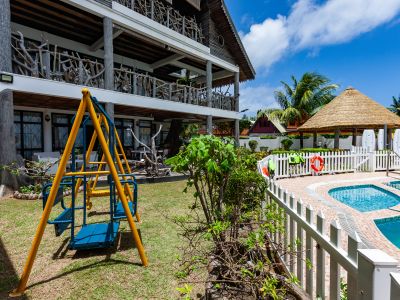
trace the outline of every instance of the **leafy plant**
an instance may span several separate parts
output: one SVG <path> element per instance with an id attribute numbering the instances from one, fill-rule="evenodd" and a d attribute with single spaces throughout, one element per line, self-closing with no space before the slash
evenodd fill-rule
<path id="1" fill-rule="evenodd" d="M 177 155 L 167 160 L 167 164 L 171 165 L 174 171 L 188 173 L 189 177 L 184 192 L 194 192 L 195 202 L 188 204 L 192 212 L 186 216 L 173 218 L 175 222 L 181 229 L 181 235 L 188 241 L 182 247 L 182 254 L 180 258 L 181 270 L 178 274 L 181 279 L 192 274 L 196 270 L 206 267 L 209 274 L 208 284 L 210 283 L 207 293 L 218 293 L 222 290 L 246 293 L 261 298 L 263 293 L 274 295 L 275 299 L 281 299 L 289 285 L 285 280 L 278 279 L 272 274 L 275 262 L 271 260 L 267 250 L 269 243 L 267 234 L 284 231 L 284 214 L 276 205 L 263 207 L 267 185 L 264 179 L 257 171 L 257 156 L 248 149 L 241 147 L 235 149 L 232 140 L 219 138 L 211 136 L 201 136 L 192 139 L 188 145 L 184 146 Z M 283 246 L 275 245 L 278 249 Z"/>
<path id="2" fill-rule="evenodd" d="M 180 288 L 176 288 L 176 290 L 180 293 L 184 300 L 190 300 L 191 298 L 191 293 L 193 289 L 193 287 L 187 284 L 184 285 L 184 286 Z"/>
<path id="3" fill-rule="evenodd" d="M 288 138 L 284 139 L 281 142 L 282 145 L 285 150 L 289 150 L 292 145 L 293 145 L 293 141 L 290 139 L 286 139 Z"/>
<path id="4" fill-rule="evenodd" d="M 259 137 L 261 138 L 259 139 L 276 139 L 277 137 L 278 136 L 270 135 L 263 135 Z"/>
<path id="5" fill-rule="evenodd" d="M 255 152 L 258 145 L 258 142 L 255 140 L 250 140 L 248 144 L 249 144 L 249 147 L 252 152 Z"/>

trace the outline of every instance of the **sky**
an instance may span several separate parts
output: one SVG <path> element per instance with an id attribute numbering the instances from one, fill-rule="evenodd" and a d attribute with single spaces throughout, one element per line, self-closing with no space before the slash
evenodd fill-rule
<path id="1" fill-rule="evenodd" d="M 327 77 L 334 83 L 339 84 L 338 94 L 350 85 L 385 106 L 390 106 L 393 96 L 400 96 L 400 0 L 225 0 L 247 52 L 257 73 L 256 79 L 242 84 L 240 94 L 241 110 L 249 109 L 248 115 L 254 115 L 259 109 L 276 107 L 273 92 L 281 86 L 281 81 L 290 82 L 291 74 L 298 78 L 306 72 L 317 72 Z"/>

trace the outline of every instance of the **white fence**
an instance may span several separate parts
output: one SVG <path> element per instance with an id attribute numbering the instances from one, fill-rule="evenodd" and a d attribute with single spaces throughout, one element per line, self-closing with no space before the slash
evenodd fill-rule
<path id="1" fill-rule="evenodd" d="M 396 274 L 398 262 L 382 251 L 377 249 L 361 249 L 361 241 L 356 232 L 351 236 L 347 236 L 347 248 L 342 247 L 342 231 L 340 225 L 335 221 L 329 225 L 329 235 L 326 231 L 325 216 L 319 211 L 316 216 L 311 206 L 304 207 L 302 200 L 284 190 L 274 181 L 269 181 L 270 186 L 267 193 L 266 202 L 268 208 L 279 207 L 284 215 L 284 231 L 270 233 L 270 239 L 276 245 L 283 245 L 282 253 L 278 253 L 289 271 L 296 276 L 301 287 L 309 294 L 311 299 L 340 299 L 341 287 L 341 281 L 347 282 L 347 299 L 384 300 L 391 300 L 400 299 L 400 274 Z M 287 253 L 288 248 L 296 253 L 295 257 Z"/>
<path id="2" fill-rule="evenodd" d="M 259 162 L 259 167 L 260 171 L 268 165 L 268 161 L 272 159 L 274 161 L 276 168 L 274 175 L 275 179 L 297 176 L 314 175 L 315 173 L 311 166 L 311 159 L 316 156 L 320 156 L 324 161 L 324 167 L 320 173 L 321 174 L 327 174 L 344 173 L 360 171 L 368 172 L 381 171 L 386 170 L 389 161 L 389 170 L 400 169 L 400 157 L 395 153 L 391 151 L 383 150 L 369 152 L 361 147 L 353 147 L 352 151 L 325 152 L 321 153 L 301 153 L 300 155 L 304 158 L 305 162 L 300 164 L 293 165 L 289 164 L 289 158 L 292 154 L 285 153 L 283 154 L 277 154 L 268 156 Z"/>

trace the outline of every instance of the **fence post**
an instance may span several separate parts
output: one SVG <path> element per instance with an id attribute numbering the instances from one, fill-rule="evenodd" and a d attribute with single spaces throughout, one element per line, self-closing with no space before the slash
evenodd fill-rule
<path id="1" fill-rule="evenodd" d="M 396 272 L 398 262 L 393 258 L 379 249 L 360 249 L 358 252 L 358 279 L 359 299 L 366 300 L 372 300 L 381 299 L 383 300 L 390 299 L 390 287 L 391 285 L 390 272 Z"/>
<path id="2" fill-rule="evenodd" d="M 313 297 L 313 293 L 314 287 L 313 289 L 314 284 L 313 279 L 313 272 L 314 268 L 313 263 L 314 261 L 313 256 L 314 252 L 313 245 L 313 241 L 311 235 L 307 230 L 306 233 L 306 255 L 307 263 L 310 263 L 311 265 L 306 265 L 306 291 L 312 299 Z M 313 209 L 311 205 L 308 205 L 306 209 L 306 222 L 312 226 L 314 221 L 314 213 Z"/>
<path id="3" fill-rule="evenodd" d="M 400 273 L 390 273 L 391 280 L 390 293 L 390 300 L 400 299 Z"/>
<path id="4" fill-rule="evenodd" d="M 375 172 L 376 166 L 376 151 L 371 151 L 369 154 L 369 160 L 370 164 L 369 171 L 371 172 Z"/>
<path id="5" fill-rule="evenodd" d="M 297 223 L 297 273 L 297 277 L 300 282 L 300 286 L 304 286 L 303 274 L 304 270 L 304 252 L 303 254 L 304 241 L 303 228 L 299 225 L 301 224 Z M 301 217 L 303 216 L 303 203 L 302 199 L 299 199 L 297 203 L 297 215 Z"/>
<path id="6" fill-rule="evenodd" d="M 316 257 L 317 255 L 316 274 L 316 296 L 322 298 L 320 299 L 325 299 L 325 252 L 323 248 L 318 244 L 316 246 L 317 250 Z M 317 215 L 317 231 L 322 235 L 326 234 L 325 233 L 325 217 L 321 210 Z"/>
<path id="7" fill-rule="evenodd" d="M 358 262 L 357 252 L 360 247 L 362 241 L 356 231 L 353 238 L 351 235 L 348 235 L 348 256 L 356 265 Z M 357 278 L 354 276 L 348 273 L 347 278 L 347 282 L 348 286 L 347 291 L 347 298 L 350 299 L 357 299 Z"/>

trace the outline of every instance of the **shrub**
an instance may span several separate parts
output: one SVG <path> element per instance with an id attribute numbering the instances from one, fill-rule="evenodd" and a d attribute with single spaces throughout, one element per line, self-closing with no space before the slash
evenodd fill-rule
<path id="1" fill-rule="evenodd" d="M 323 134 L 322 136 L 327 139 L 333 139 L 335 138 L 335 134 Z M 347 134 L 345 135 L 339 135 L 339 138 L 344 139 L 350 137 L 348 136 L 352 136 Z"/>
<path id="2" fill-rule="evenodd" d="M 240 136 L 239 139 L 249 139 L 249 136 Z"/>
<path id="3" fill-rule="evenodd" d="M 255 152 L 258 145 L 258 142 L 255 140 L 250 140 L 248 144 L 249 144 L 249 148 L 250 148 L 252 152 Z"/>
<path id="4" fill-rule="evenodd" d="M 287 139 L 283 139 L 281 142 L 282 146 L 283 146 L 284 150 L 289 150 L 292 145 L 293 145 L 293 141 L 291 139 L 285 138 Z"/>
<path id="5" fill-rule="evenodd" d="M 259 137 L 261 138 L 259 139 L 276 139 L 277 137 L 278 136 L 270 135 L 264 135 Z"/>
<path id="6" fill-rule="evenodd" d="M 276 204 L 270 204 L 263 209 L 263 203 L 267 186 L 266 181 L 257 171 L 257 155 L 242 147 L 235 149 L 232 141 L 224 140 L 211 136 L 201 136 L 192 139 L 190 143 L 182 148 L 178 154 L 165 162 L 178 172 L 186 172 L 189 176 L 185 192 L 195 189 L 194 194 L 195 200 L 189 204 L 191 212 L 184 216 L 175 217 L 174 221 L 180 228 L 182 237 L 188 241 L 182 246 L 183 254 L 180 258 L 181 269 L 177 274 L 181 280 L 200 268 L 206 268 L 209 273 L 207 293 L 215 295 L 222 289 L 227 299 L 232 298 L 240 291 L 259 299 L 265 294 L 273 294 L 279 296 L 282 300 L 288 286 L 287 279 L 279 277 L 273 285 L 270 278 L 276 278 L 273 273 L 277 266 L 271 255 L 271 248 L 264 248 L 269 245 L 267 233 L 272 234 L 284 231 L 284 219 L 282 211 Z M 179 290 L 182 295 L 189 296 L 191 289 L 187 287 Z"/>
<path id="7" fill-rule="evenodd" d="M 260 147 L 260 152 L 268 152 L 269 151 L 269 147 L 261 146 Z"/>
<path id="8" fill-rule="evenodd" d="M 300 135 L 289 135 L 288 138 L 293 139 L 300 139 Z M 304 134 L 303 137 L 303 139 L 307 139 L 312 137 L 312 135 L 308 134 Z"/>

